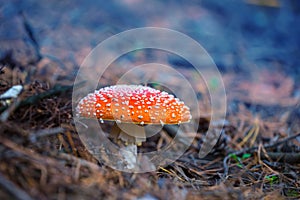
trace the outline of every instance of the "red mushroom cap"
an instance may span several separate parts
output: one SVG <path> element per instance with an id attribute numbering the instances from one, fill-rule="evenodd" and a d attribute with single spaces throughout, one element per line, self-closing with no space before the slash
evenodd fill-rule
<path id="1" fill-rule="evenodd" d="M 113 85 L 115 86 L 106 87 L 89 94 L 80 101 L 77 107 L 77 112 L 80 117 L 92 118 L 96 118 L 100 120 L 113 120 L 120 123 L 135 123 L 143 125 L 146 124 L 177 124 L 189 122 L 191 118 L 191 115 L 188 107 L 180 100 L 169 94 L 146 86 L 136 85 Z"/>

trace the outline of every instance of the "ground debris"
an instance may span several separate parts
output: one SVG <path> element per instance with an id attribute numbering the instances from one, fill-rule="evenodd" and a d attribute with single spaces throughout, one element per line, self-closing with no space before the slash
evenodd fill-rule
<path id="1" fill-rule="evenodd" d="M 197 134 L 187 132 L 186 137 L 195 137 L 194 141 L 185 154 L 172 164 L 159 168 L 156 172 L 141 174 L 129 174 L 113 170 L 97 160 L 87 151 L 76 132 L 72 118 L 72 108 L 69 95 L 71 86 L 55 85 L 51 86 L 41 82 L 29 82 L 22 94 L 21 102 L 10 115 L 7 121 L 1 122 L 0 155 L 1 159 L 0 164 L 1 182 L 4 191 L 18 199 L 18 195 L 25 193 L 24 197 L 41 199 L 69 197 L 95 199 L 101 197 L 120 198 L 131 199 L 136 197 L 158 199 L 166 199 L 165 194 L 169 194 L 168 198 L 174 196 L 188 199 L 235 198 L 255 198 L 288 196 L 299 197 L 300 178 L 299 151 L 297 144 L 299 134 L 287 135 L 289 117 L 270 117 L 253 115 L 251 110 L 241 104 L 234 114 L 229 113 L 222 135 L 213 151 L 203 159 L 198 158 L 198 152 L 210 121 L 208 116 L 199 120 L 200 127 Z M 163 135 L 154 137 L 141 147 L 145 151 L 162 146 L 171 140 L 175 133 L 172 127 L 165 127 Z M 182 137 L 179 141 L 186 143 L 185 136 L 181 133 Z M 3 105 L 0 109 L 4 111 L 8 108 Z M 214 126 L 218 127 L 218 123 L 214 122 Z M 292 130 L 297 131 L 297 127 Z M 13 189 L 4 189 L 8 187 Z"/>
<path id="2" fill-rule="evenodd" d="M 143 9 L 134 5 L 132 1 L 122 1 L 125 7 L 120 7 L 112 1 L 98 6 L 94 0 L 76 7 L 76 2 L 63 1 L 59 3 L 12 0 L 11 3 L 0 3 L 0 185 L 0 199 L 151 199 L 271 199 L 300 199 L 300 154 L 299 69 L 292 66 L 299 66 L 299 61 L 294 44 L 297 44 L 299 28 L 287 29 L 293 25 L 282 23 L 290 20 L 297 15 L 289 15 L 287 21 L 283 18 L 287 13 L 288 6 L 282 5 L 281 15 L 273 22 L 275 10 L 268 10 L 271 5 L 273 9 L 280 9 L 281 5 L 272 5 L 274 1 L 246 1 L 248 5 L 237 4 L 240 12 L 249 12 L 249 4 L 258 6 L 263 2 L 265 7 L 250 15 L 241 15 L 245 21 L 240 20 L 236 7 L 224 7 L 216 1 L 203 1 L 208 8 L 202 7 L 193 1 L 180 4 L 179 9 L 170 0 L 170 16 L 165 10 L 165 5 L 159 9 L 171 20 L 162 20 L 161 16 L 149 17 L 144 10 L 149 10 L 156 16 L 156 8 L 142 4 Z M 217 40 L 207 45 L 217 64 L 226 69 L 222 76 L 226 89 L 228 110 L 224 127 L 210 120 L 211 115 L 210 96 L 207 90 L 207 83 L 215 89 L 219 87 L 212 78 L 205 81 L 192 68 L 190 63 L 175 60 L 172 56 L 161 51 L 147 53 L 133 51 L 128 60 L 121 58 L 121 64 L 112 63 L 99 80 L 99 85 L 104 86 L 116 84 L 131 67 L 146 63 L 157 54 L 161 63 L 170 64 L 188 80 L 195 92 L 199 105 L 191 105 L 191 112 L 198 127 L 197 131 L 180 132 L 179 142 L 190 147 L 177 160 L 166 166 L 160 166 L 156 171 L 140 174 L 120 172 L 105 165 L 105 161 L 112 158 L 106 157 L 98 161 L 84 145 L 76 130 L 73 119 L 72 100 L 73 81 L 80 64 L 97 42 L 124 29 L 138 26 L 133 21 L 139 21 L 138 25 L 177 27 L 179 22 L 184 24 L 183 31 L 190 31 L 191 36 L 197 40 Z M 166 126 L 161 130 L 162 134 L 151 137 L 139 148 L 139 152 L 149 152 L 162 148 L 178 135 L 178 126 Z M 147 81 L 163 76 L 175 90 L 181 88 L 180 81 L 162 70 L 158 74 L 156 70 L 148 74 L 142 74 L 144 83 L 135 83 L 135 75 L 127 76 L 136 84 L 148 85 L 157 89 L 164 89 L 168 87 L 155 82 L 149 83 Z M 205 142 L 204 137 L 211 124 L 213 132 L 222 129 L 220 138 L 215 138 L 216 146 L 208 155 L 200 159 L 198 152 Z M 12 95 L 9 103 L 2 103 L 5 92 L 17 85 L 23 86 L 22 92 L 17 95 Z M 267 47 L 259 46 L 265 42 L 249 42 L 261 38 L 270 38 L 266 43 Z M 95 69 L 95 74 L 104 67 L 100 61 Z M 255 29 L 253 37 L 248 35 L 247 29 Z M 109 124 L 101 124 L 104 131 L 109 130 Z M 276 24 L 276 28 L 268 29 L 267 24 Z M 120 28 L 116 25 L 120 20 L 125 24 Z M 260 66 L 266 64 L 272 65 L 261 70 Z M 228 26 L 227 17 L 231 17 L 232 24 Z M 112 5 L 111 13 L 104 9 Z M 278 27 L 282 27 L 277 35 L 275 33 Z M 213 17 L 223 20 L 214 22 Z M 175 17 L 183 11 L 184 16 Z M 214 10 L 218 11 L 212 15 L 208 14 Z M 160 1 L 155 1 L 157 5 L 162 5 Z M 205 26 L 208 30 L 198 30 Z M 74 86 L 79 88 L 86 83 Z M 90 10 L 90 14 L 86 14 L 86 9 Z M 198 106 L 201 113 L 195 111 Z M 194 138 L 190 145 L 189 138 Z M 270 52 L 263 48 L 275 50 Z M 290 74 L 294 70 L 299 73 Z"/>

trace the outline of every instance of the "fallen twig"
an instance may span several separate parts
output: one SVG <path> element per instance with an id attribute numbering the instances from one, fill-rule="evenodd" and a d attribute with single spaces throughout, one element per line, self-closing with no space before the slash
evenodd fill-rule
<path id="1" fill-rule="evenodd" d="M 37 141 L 38 138 L 51 135 L 63 132 L 65 130 L 61 127 L 55 127 L 57 128 L 45 129 L 37 131 L 36 132 L 29 135 L 29 141 L 33 143 Z"/>
<path id="2" fill-rule="evenodd" d="M 1 138 L 0 141 L 1 144 L 7 147 L 20 154 L 20 155 L 24 155 L 31 158 L 40 163 L 44 163 L 48 164 L 52 166 L 56 166 L 57 165 L 57 161 L 54 157 L 59 158 L 66 161 L 76 162 L 76 163 L 80 162 L 81 166 L 84 166 L 89 168 L 93 170 L 99 170 L 99 166 L 98 165 L 88 161 L 75 157 L 75 156 L 63 153 L 50 153 L 51 156 L 53 156 L 53 157 L 49 157 L 43 156 L 35 152 L 30 149 L 20 146 L 12 141 L 11 141 L 7 139 Z"/>
<path id="3" fill-rule="evenodd" d="M 55 156 L 61 159 L 62 159 L 73 162 L 78 163 L 80 163 L 81 166 L 88 167 L 88 168 L 93 170 L 95 171 L 99 170 L 100 167 L 98 165 L 88 161 L 74 156 L 70 154 L 62 153 L 56 153 L 58 154 L 53 154 L 53 156 Z"/>
<path id="4" fill-rule="evenodd" d="M 19 107 L 20 103 L 19 98 L 16 98 L 14 102 L 8 106 L 5 106 L 5 110 L 2 112 L 0 116 L 0 121 L 2 122 L 6 122 L 12 112 L 18 107 Z M 0 107 L 0 112 L 1 112 L 1 108 Z"/>

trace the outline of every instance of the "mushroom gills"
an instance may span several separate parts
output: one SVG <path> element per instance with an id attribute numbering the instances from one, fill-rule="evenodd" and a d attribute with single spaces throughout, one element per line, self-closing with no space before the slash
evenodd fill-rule
<path id="1" fill-rule="evenodd" d="M 138 146 L 139 146 L 144 142 L 146 141 L 146 135 L 144 127 L 139 125 L 127 123 L 114 123 L 114 124 L 111 130 L 110 137 L 112 137 L 114 139 L 119 139 L 123 141 L 126 145 L 130 144 L 134 144 Z"/>

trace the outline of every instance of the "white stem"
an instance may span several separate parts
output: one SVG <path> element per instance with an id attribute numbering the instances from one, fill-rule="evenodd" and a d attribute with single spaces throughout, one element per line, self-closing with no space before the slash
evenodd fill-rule
<path id="1" fill-rule="evenodd" d="M 137 157 L 137 145 L 141 145 L 142 142 L 146 141 L 146 134 L 144 128 L 144 127 L 135 124 L 125 123 L 114 123 L 110 134 L 113 138 L 122 140 L 126 144 L 120 144 L 120 153 L 123 157 L 122 160 L 124 160 L 127 169 L 131 169 L 138 168 Z"/>
<path id="2" fill-rule="evenodd" d="M 126 146 L 125 146 L 120 149 L 121 150 L 121 154 L 123 157 L 126 163 L 127 170 L 128 169 L 132 169 L 137 168 L 137 146 L 134 144 L 130 144 Z"/>

